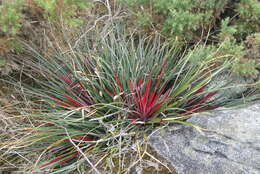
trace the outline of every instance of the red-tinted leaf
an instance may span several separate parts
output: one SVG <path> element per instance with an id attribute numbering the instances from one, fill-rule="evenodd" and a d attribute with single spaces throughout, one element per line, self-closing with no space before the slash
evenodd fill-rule
<path id="1" fill-rule="evenodd" d="M 150 106 L 154 104 L 154 101 L 157 101 L 155 100 L 154 99 L 156 94 L 154 91 L 152 91 L 148 101 L 148 106 Z"/>
<path id="2" fill-rule="evenodd" d="M 117 84 L 119 86 L 120 90 L 121 93 L 123 91 L 123 87 L 120 80 L 119 81 L 119 77 L 115 74 L 117 73 L 114 73 Z"/>
<path id="3" fill-rule="evenodd" d="M 95 141 L 93 139 L 86 136 L 84 137 L 78 136 L 74 136 L 73 139 L 77 139 L 85 141 Z"/>
<path id="4" fill-rule="evenodd" d="M 197 94 L 203 92 L 206 86 L 207 85 L 203 85 L 195 91 L 194 94 Z"/>
<path id="5" fill-rule="evenodd" d="M 215 92 L 211 92 L 209 93 L 204 97 L 200 100 L 198 102 L 194 103 L 194 105 L 198 105 L 203 103 L 209 99 L 210 98 L 214 96 L 217 92 L 216 90 Z"/>
<path id="6" fill-rule="evenodd" d="M 63 160 L 59 162 L 59 165 L 63 164 L 74 159 L 78 157 L 78 155 L 79 154 L 75 153 L 70 156 L 70 157 Z"/>
<path id="7" fill-rule="evenodd" d="M 72 77 L 71 79 L 67 74 L 63 74 L 61 77 L 61 78 L 66 84 L 70 85 L 74 84 L 73 83 Z"/>
<path id="8" fill-rule="evenodd" d="M 135 118 L 137 119 L 134 119 L 130 122 L 133 124 L 135 124 L 138 120 L 139 122 L 140 118 Z"/>
<path id="9" fill-rule="evenodd" d="M 190 106 L 184 111 L 180 113 L 187 114 L 189 114 L 193 113 L 200 112 L 208 110 L 214 109 L 220 106 L 216 105 L 207 105 L 203 106 L 204 103 L 209 99 L 215 95 L 218 91 L 214 91 L 216 92 L 211 92 L 209 93 L 204 97 L 198 101 L 194 103 Z"/>
<path id="10" fill-rule="evenodd" d="M 61 155 L 56 158 L 40 166 L 40 168 L 43 168 L 52 164 L 62 159 L 65 155 Z"/>
<path id="11" fill-rule="evenodd" d="M 75 139 L 77 139 L 85 141 L 94 141 L 94 139 L 89 137 L 89 135 L 84 135 L 86 136 L 74 136 L 70 138 Z M 58 134 L 60 135 L 56 135 L 59 136 L 65 136 L 68 134 Z"/>
<path id="12" fill-rule="evenodd" d="M 168 99 L 169 97 L 168 95 L 170 91 L 167 91 L 167 92 L 163 94 L 164 90 L 165 92 L 165 87 L 162 87 L 158 93 L 158 89 L 160 81 L 159 83 L 158 80 L 156 85 L 152 90 L 152 80 L 148 80 L 145 85 L 145 89 L 142 93 L 142 88 L 141 88 L 144 84 L 142 83 L 144 83 L 142 79 L 141 78 L 135 86 L 134 86 L 132 82 L 130 83 L 130 87 L 132 91 L 132 100 L 130 101 L 133 101 L 135 105 L 135 109 L 137 113 L 135 115 L 137 116 L 133 117 L 132 114 L 130 117 L 134 118 L 136 120 L 141 120 L 145 121 L 152 117 L 158 109 L 162 107 Z"/>
<path id="13" fill-rule="evenodd" d="M 61 76 L 61 80 L 65 82 L 69 87 L 65 87 L 65 89 L 69 91 L 78 101 L 75 100 L 68 96 L 66 98 L 69 100 L 65 101 L 61 101 L 67 103 L 68 105 L 72 105 L 74 107 L 81 107 L 85 105 L 89 105 L 93 104 L 93 102 L 89 94 L 84 86 L 79 82 L 75 82 L 75 80 L 70 77 L 66 74 L 64 74 Z"/>
<path id="14" fill-rule="evenodd" d="M 155 105 L 149 108 L 148 112 L 144 114 L 144 118 L 142 119 L 147 119 L 153 116 L 153 115 L 162 105 L 162 103 Z"/>
<path id="15" fill-rule="evenodd" d="M 142 99 L 141 103 L 142 101 L 143 108 L 143 112 L 146 112 L 147 108 L 148 106 L 149 108 L 148 102 L 150 94 L 149 94 L 151 86 L 151 82 L 153 81 L 149 80 L 148 81 L 146 85 L 146 88 L 143 95 Z"/>
<path id="16" fill-rule="evenodd" d="M 72 98 L 66 95 L 65 97 L 74 105 L 72 106 L 78 107 L 82 107 L 83 105 Z"/>
<path id="17" fill-rule="evenodd" d="M 72 105 L 68 105 L 63 103 L 59 101 L 55 101 L 53 102 L 61 106 L 66 108 L 70 108 L 71 106 Z"/>

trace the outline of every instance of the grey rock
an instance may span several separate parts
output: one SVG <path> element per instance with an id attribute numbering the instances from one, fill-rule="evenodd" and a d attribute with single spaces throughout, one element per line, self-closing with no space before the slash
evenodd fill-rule
<path id="1" fill-rule="evenodd" d="M 184 125 L 174 125 L 164 129 L 164 135 L 161 134 L 162 131 L 156 131 L 151 134 L 148 142 L 153 149 L 162 157 L 166 159 L 176 170 L 177 174 L 260 174 L 260 102 L 259 102 L 244 108 L 225 110 L 205 115 L 206 114 L 198 114 L 193 116 L 188 121 L 206 130 L 204 131 L 199 131 L 192 126 Z"/>

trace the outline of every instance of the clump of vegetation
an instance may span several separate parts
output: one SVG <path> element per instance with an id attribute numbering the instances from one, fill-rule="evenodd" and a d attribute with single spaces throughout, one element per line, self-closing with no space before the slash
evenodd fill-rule
<path id="1" fill-rule="evenodd" d="M 64 54 L 57 49 L 55 56 L 40 52 L 28 45 L 25 49 L 32 58 L 25 60 L 24 74 L 35 82 L 37 86 L 24 88 L 27 94 L 33 96 L 35 104 L 41 100 L 40 105 L 42 112 L 33 114 L 34 121 L 43 123 L 35 128 L 23 129 L 24 137 L 14 143 L 8 141 L 6 145 L 10 148 L 2 155 L 6 156 L 18 152 L 25 157 L 33 150 L 41 153 L 37 162 L 36 167 L 44 171 L 53 172 L 68 170 L 76 170 L 78 166 L 88 163 L 90 167 L 94 167 L 88 158 L 89 154 L 113 157 L 117 154 L 119 149 L 124 149 L 138 139 L 140 134 L 138 132 L 142 131 L 142 136 L 150 131 L 153 126 L 170 123 L 182 123 L 194 113 L 212 110 L 226 104 L 212 99 L 219 89 L 207 89 L 206 86 L 214 76 L 231 66 L 231 59 L 226 59 L 216 51 L 209 51 L 207 47 L 196 47 L 183 55 L 179 47 L 173 47 L 165 43 L 160 43 L 160 39 L 151 39 L 143 37 L 138 38 L 128 37 L 124 31 L 117 27 L 113 27 L 111 32 L 102 35 L 99 31 L 85 35 L 78 40 L 74 48 Z M 31 73 L 32 69 L 35 73 Z"/>

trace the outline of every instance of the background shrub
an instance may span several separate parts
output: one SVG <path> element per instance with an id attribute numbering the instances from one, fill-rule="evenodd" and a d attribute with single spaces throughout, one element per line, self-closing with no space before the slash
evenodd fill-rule
<path id="1" fill-rule="evenodd" d="M 258 74 L 259 60 L 252 59 L 253 55 L 246 54 L 247 50 L 245 40 L 251 35 L 257 35 L 260 31 L 260 23 L 256 20 L 260 19 L 260 2 L 256 0 L 239 0 L 235 1 L 227 0 L 200 0 L 196 1 L 190 0 L 162 0 L 158 1 L 154 0 L 121 0 L 121 2 L 132 15 L 132 20 L 136 21 L 136 27 L 145 28 L 144 32 L 159 32 L 166 37 L 168 41 L 177 40 L 182 45 L 193 45 L 193 44 L 201 41 L 205 42 L 209 45 L 224 45 L 223 54 L 231 54 L 237 57 L 232 69 L 232 70 L 243 75 L 249 75 L 254 76 Z M 144 17 L 149 15 L 149 20 Z"/>
<path id="2" fill-rule="evenodd" d="M 82 0 L 4 0 L 0 2 L 0 67 L 0 71 L 5 65 L 14 63 L 9 59 L 13 59 L 14 55 L 9 55 L 14 53 L 17 54 L 21 53 L 22 49 L 21 45 L 19 40 L 36 40 L 43 40 L 42 36 L 39 33 L 33 36 L 32 35 L 40 31 L 41 29 L 47 26 L 42 24 L 45 22 L 49 22 L 57 28 L 57 38 L 61 32 L 62 34 L 62 26 L 73 28 L 77 27 L 85 23 L 82 17 L 84 13 L 90 8 L 92 3 L 90 1 Z M 3 72 L 11 72 L 10 67 L 12 66 L 5 66 L 7 70 L 3 70 Z"/>

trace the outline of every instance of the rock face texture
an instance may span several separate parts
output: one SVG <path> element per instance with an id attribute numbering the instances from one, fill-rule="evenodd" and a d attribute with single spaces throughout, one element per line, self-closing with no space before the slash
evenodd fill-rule
<path id="1" fill-rule="evenodd" d="M 163 131 L 156 131 L 150 136 L 149 143 L 152 148 L 161 156 L 167 160 L 176 170 L 177 174 L 260 174 L 260 102 L 243 108 L 220 111 L 205 115 L 202 114 L 194 116 L 187 121 L 207 130 L 200 132 L 192 126 L 182 125 L 174 125 L 165 129 L 164 133 L 159 133 Z"/>

